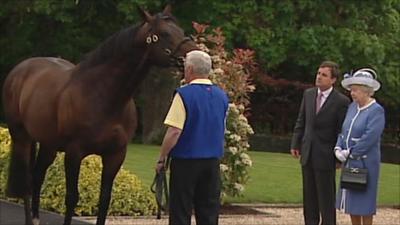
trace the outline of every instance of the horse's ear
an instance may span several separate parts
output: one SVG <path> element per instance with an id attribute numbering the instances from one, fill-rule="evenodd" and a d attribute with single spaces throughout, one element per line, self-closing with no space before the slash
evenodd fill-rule
<path id="1" fill-rule="evenodd" d="M 164 9 L 163 12 L 163 14 L 167 15 L 171 15 L 171 13 L 172 9 L 170 4 L 167 4 Z"/>
<path id="2" fill-rule="evenodd" d="M 148 12 L 144 10 L 139 6 L 137 6 L 138 13 L 139 13 L 143 20 L 144 21 L 146 22 L 150 22 L 152 18 L 152 17 Z"/>

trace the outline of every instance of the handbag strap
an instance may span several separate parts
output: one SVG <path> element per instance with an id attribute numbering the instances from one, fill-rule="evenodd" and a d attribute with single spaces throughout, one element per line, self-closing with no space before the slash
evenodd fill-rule
<path id="1" fill-rule="evenodd" d="M 363 156 L 358 157 L 354 159 L 354 158 L 351 157 L 351 149 L 350 152 L 344 163 L 345 167 L 348 165 L 348 161 L 351 160 L 359 160 L 361 159 L 363 166 L 363 168 L 366 168 Z"/>

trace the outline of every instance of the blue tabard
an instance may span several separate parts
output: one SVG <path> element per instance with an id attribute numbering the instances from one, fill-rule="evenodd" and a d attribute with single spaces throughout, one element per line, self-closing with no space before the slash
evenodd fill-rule
<path id="1" fill-rule="evenodd" d="M 177 143 L 170 153 L 172 158 L 192 159 L 211 158 L 221 158 L 224 150 L 224 134 L 225 130 L 226 114 L 228 107 L 228 98 L 225 92 L 215 85 L 203 84 L 191 84 L 177 89 L 176 91 L 181 96 L 186 112 L 186 118 L 182 133 Z"/>

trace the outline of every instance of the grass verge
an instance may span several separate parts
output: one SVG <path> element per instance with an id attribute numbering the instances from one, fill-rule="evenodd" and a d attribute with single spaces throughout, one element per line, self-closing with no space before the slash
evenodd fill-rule
<path id="1" fill-rule="evenodd" d="M 250 179 L 245 187 L 246 188 L 242 197 L 227 198 L 227 202 L 232 203 L 302 203 L 301 168 L 299 162 L 288 154 L 250 151 L 249 154 L 253 161 L 253 167 L 249 169 L 250 175 Z M 145 145 L 133 144 L 128 146 L 128 153 L 124 164 L 124 168 L 132 171 L 141 179 L 144 184 L 150 187 L 154 176 L 154 172 L 155 162 L 157 161 L 160 147 L 153 145 Z M 379 184 L 378 205 L 400 205 L 400 165 L 382 163 Z M 337 180 L 340 174 L 338 171 Z"/>

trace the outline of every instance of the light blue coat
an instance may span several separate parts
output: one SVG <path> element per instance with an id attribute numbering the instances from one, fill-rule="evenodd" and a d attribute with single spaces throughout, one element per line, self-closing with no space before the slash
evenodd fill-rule
<path id="1" fill-rule="evenodd" d="M 350 104 L 342 127 L 342 131 L 338 138 L 336 145 L 344 149 L 350 149 L 351 155 L 354 157 L 362 157 L 368 170 L 368 183 L 366 191 L 357 191 L 339 188 L 339 189 L 336 201 L 336 208 L 343 210 L 345 213 L 355 215 L 374 215 L 376 212 L 376 208 L 377 190 L 381 158 L 380 149 L 381 136 L 384 128 L 385 123 L 384 108 L 374 101 L 369 104 L 361 108 L 359 108 L 357 103 L 354 102 Z M 361 160 L 348 160 L 346 167 L 362 167 L 363 165 Z"/>

